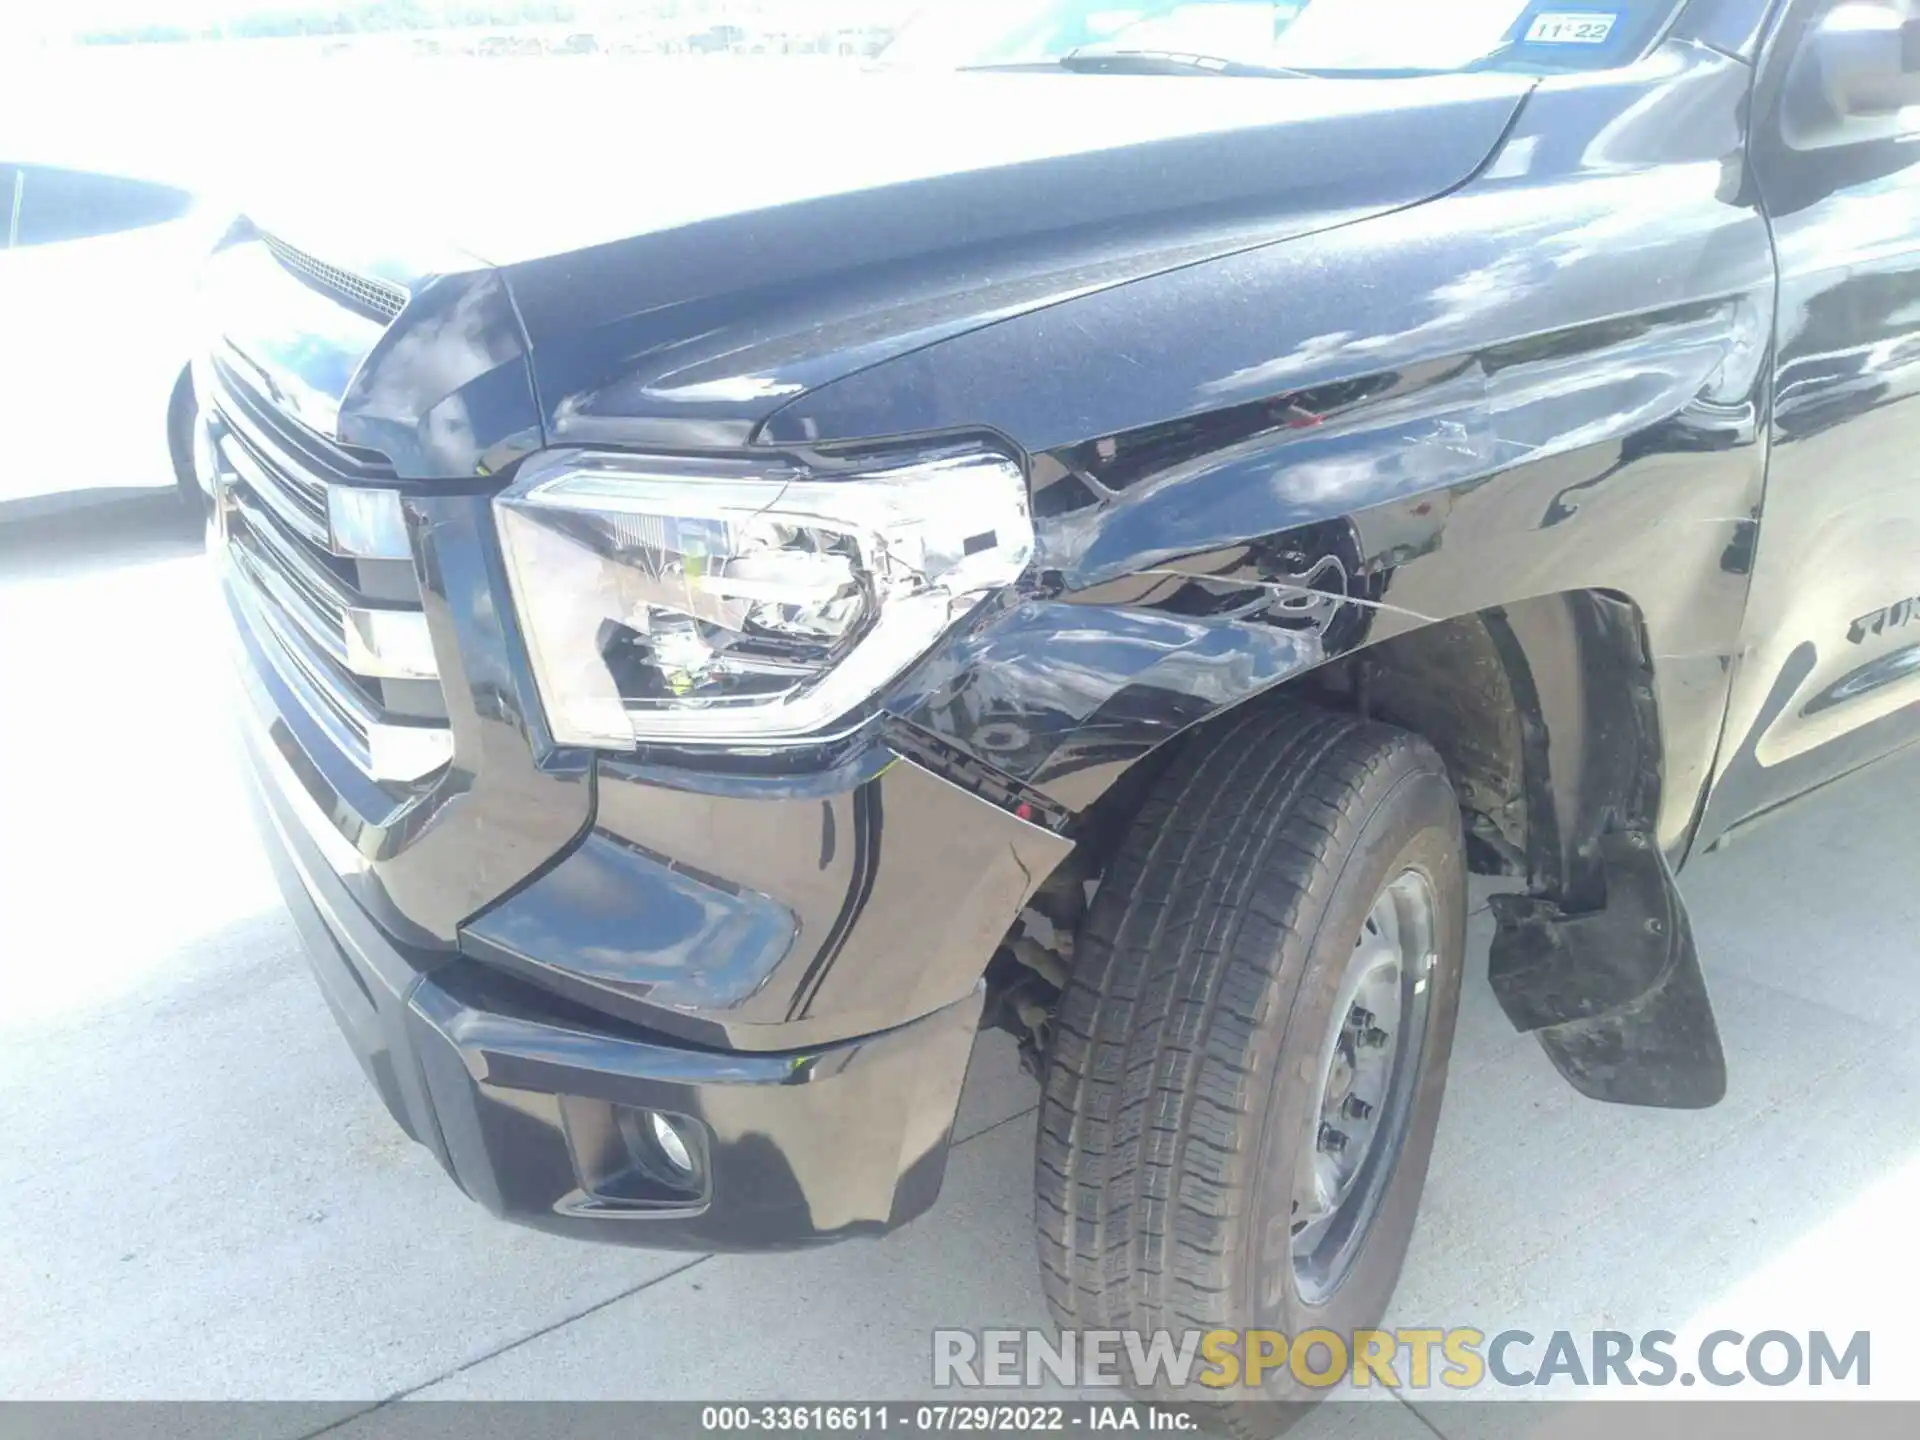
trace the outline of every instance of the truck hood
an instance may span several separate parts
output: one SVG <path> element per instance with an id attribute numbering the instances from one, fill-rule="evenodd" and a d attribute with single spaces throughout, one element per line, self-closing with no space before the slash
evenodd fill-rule
<path id="1" fill-rule="evenodd" d="M 1317 200 L 1373 206 L 1417 199 L 1459 181 L 1487 154 L 1532 82 L 1519 76 L 1486 74 L 1391 80 L 1271 80 L 981 72 L 829 71 L 794 65 L 663 65 L 632 84 L 615 68 L 580 76 L 565 65 L 528 70 L 501 103 L 478 107 L 466 86 L 439 95 L 431 70 L 421 88 L 329 121 L 329 152 L 359 158 L 347 187 L 315 187 L 312 172 L 296 172 L 279 202 L 316 230 L 363 231 L 376 219 L 382 241 L 449 242 L 479 261 L 500 267 L 835 197 L 999 174 L 1004 187 L 1082 172 L 1091 156 L 1132 157 L 1131 163 L 1095 167 L 1102 180 L 1131 182 L 1134 194 L 1109 197 L 1102 213 L 1315 189 Z M 1002 196 L 1036 228 L 1098 218 L 1065 209 L 1077 196 L 1021 187 Z M 1211 165 L 1214 173 L 1184 176 L 1167 168 L 1176 159 Z M 933 191 L 901 193 L 899 201 L 938 200 Z M 1310 139 L 1315 153 L 1285 153 Z"/>
<path id="2" fill-rule="evenodd" d="M 747 444 L 767 415 L 811 388 L 969 329 L 1129 280 L 1421 202 L 1466 180 L 1496 147 L 1531 85 L 1522 77 L 1487 74 L 1376 81 L 1089 76 L 1060 73 L 797 73 L 802 67 L 693 65 L 665 66 L 616 88 L 619 67 L 542 67 L 533 90 L 451 108 L 426 89 L 408 94 L 403 112 L 364 106 L 365 137 L 330 136 L 332 153 L 362 156 L 346 204 L 332 187 L 248 204 L 264 229 L 329 264 L 400 283 L 417 297 L 357 364 L 356 391 L 394 393 L 377 383 L 383 352 L 407 351 L 410 373 L 432 372 L 405 336 L 417 313 L 447 330 L 431 292 L 479 269 L 502 275 L 528 344 L 545 442 L 683 446 Z M 355 438 L 355 396 L 340 394 L 341 438 Z"/>

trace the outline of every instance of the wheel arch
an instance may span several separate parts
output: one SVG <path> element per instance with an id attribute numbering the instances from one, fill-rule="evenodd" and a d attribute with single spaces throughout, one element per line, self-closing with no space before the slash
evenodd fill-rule
<path id="1" fill-rule="evenodd" d="M 1470 855 L 1477 873 L 1522 877 L 1533 890 L 1582 908 L 1605 901 L 1593 860 L 1596 837 L 1608 828 L 1651 829 L 1661 803 L 1664 772 L 1659 706 L 1642 612 L 1620 592 L 1584 589 L 1539 596 L 1420 625 L 1346 654 L 1209 714 L 1142 758 L 1079 816 L 1074 830 L 1097 856 L 1137 809 L 1144 792 L 1182 749 L 1209 743 L 1252 708 L 1290 697 L 1392 723 L 1427 738 L 1446 762 L 1461 802 Z"/>
<path id="2" fill-rule="evenodd" d="M 1641 611 L 1617 591 L 1575 590 L 1495 607 L 1394 637 L 1358 655 L 1363 696 L 1378 717 L 1420 733 L 1439 750 L 1455 777 L 1476 849 L 1493 849 L 1507 865 L 1475 867 L 1522 874 L 1531 889 L 1581 910 L 1606 903 L 1596 858 L 1596 839 L 1608 830 L 1652 831 L 1657 821 L 1665 772 L 1658 697 Z"/>
<path id="3" fill-rule="evenodd" d="M 1081 847 L 1049 888 L 1055 896 L 1099 871 L 1161 773 L 1185 750 L 1209 744 L 1253 708 L 1290 698 L 1383 721 L 1423 736 L 1444 760 L 1459 798 L 1472 869 L 1521 878 L 1525 894 L 1495 897 L 1496 934 L 1488 966 L 1492 989 L 1517 1029 L 1537 1033 L 1551 1061 L 1582 1094 L 1611 1101 L 1684 1108 L 1713 1104 L 1725 1090 L 1725 1061 L 1671 863 L 1655 841 L 1665 773 L 1658 694 L 1644 617 L 1632 600 L 1616 591 L 1584 589 L 1544 595 L 1405 630 L 1212 714 L 1139 763 L 1078 819 Z"/>

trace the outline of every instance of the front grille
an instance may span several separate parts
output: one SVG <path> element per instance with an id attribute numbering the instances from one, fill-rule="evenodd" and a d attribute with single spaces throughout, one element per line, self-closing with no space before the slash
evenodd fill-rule
<path id="1" fill-rule="evenodd" d="M 450 760 L 453 743 L 425 629 L 418 579 L 407 561 L 359 559 L 335 553 L 328 517 L 328 492 L 335 486 L 367 483 L 392 474 L 367 451 L 336 446 L 276 410 L 246 378 L 238 362 L 216 357 L 202 371 L 219 470 L 220 521 L 234 610 L 309 732 L 315 734 L 368 778 L 384 786 L 406 786 L 427 778 Z"/>
<path id="2" fill-rule="evenodd" d="M 262 233 L 260 238 L 283 268 L 332 297 L 372 317 L 388 321 L 398 316 L 410 297 L 402 287 L 330 264 L 304 252 L 269 234 Z"/>

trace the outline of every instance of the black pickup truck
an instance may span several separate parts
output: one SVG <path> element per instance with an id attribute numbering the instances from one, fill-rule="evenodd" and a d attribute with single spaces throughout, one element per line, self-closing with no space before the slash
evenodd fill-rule
<path id="1" fill-rule="evenodd" d="M 1042 1087 L 1034 1173 L 1039 1259 L 1060 1322 L 1080 1327 L 1366 1326 L 1395 1286 L 1429 1161 L 1460 993 L 1469 871 L 1507 877 L 1487 968 L 1500 1006 L 1571 1084 L 1598 1101 L 1689 1108 L 1718 1100 L 1727 1070 L 1675 870 L 1766 810 L 1920 737 L 1920 407 L 1920 112 L 1920 31 L 1900 5 L 1855 0 L 1607 0 L 1608 9 L 1358 0 L 1248 6 L 1258 24 L 1228 47 L 1214 6 L 1033 3 L 1018 24 L 911 27 L 874 71 L 812 78 L 708 63 L 527 116 L 506 92 L 353 167 L 353 191 L 308 183 L 326 212 L 250 210 L 209 261 L 198 431 L 265 835 L 330 1005 L 393 1115 L 474 1199 L 513 1221 L 640 1246 L 770 1250 L 888 1232 L 934 1204 L 975 1034 L 1010 1029 Z"/>

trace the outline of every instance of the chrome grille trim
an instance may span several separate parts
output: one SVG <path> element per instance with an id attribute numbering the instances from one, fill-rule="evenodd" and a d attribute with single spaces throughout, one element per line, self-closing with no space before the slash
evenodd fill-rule
<path id="1" fill-rule="evenodd" d="M 338 442 L 313 430 L 300 418 L 279 409 L 266 398 L 271 388 L 247 378 L 246 371 L 257 369 L 229 347 L 222 347 L 206 367 L 224 408 L 249 423 L 249 432 L 262 444 L 282 453 L 281 461 L 303 476 L 350 481 L 392 479 L 394 471 L 383 455 L 367 449 Z"/>
<path id="2" fill-rule="evenodd" d="M 220 459 L 237 472 L 255 498 L 270 509 L 282 523 L 318 549 L 331 552 L 331 540 L 323 496 L 317 500 L 298 486 L 289 484 L 264 464 L 236 430 L 216 441 L 216 449 Z"/>
<path id="3" fill-rule="evenodd" d="M 232 428 L 242 432 L 267 461 L 318 493 L 330 482 L 353 483 L 393 479 L 393 468 L 374 452 L 338 443 L 310 429 L 297 417 L 281 411 L 262 395 L 261 386 L 247 379 L 242 367 L 252 368 L 236 355 L 230 360 L 217 354 L 204 368 L 215 399 Z"/>
<path id="4" fill-rule="evenodd" d="M 228 541 L 229 552 L 239 569 L 255 590 L 264 594 L 281 614 L 291 619 L 304 633 L 341 671 L 348 668 L 343 615 L 337 611 L 330 613 L 267 558 L 250 526 L 230 533 Z"/>
<path id="5" fill-rule="evenodd" d="M 357 602 L 358 595 L 328 564 L 316 556 L 292 534 L 272 512 L 255 501 L 246 491 L 232 491 L 234 505 L 246 522 L 254 541 L 269 550 L 276 566 L 330 616 L 341 617 Z"/>
<path id="6" fill-rule="evenodd" d="M 424 625 L 422 613 L 416 606 L 362 603 L 336 581 L 327 581 L 318 567 L 291 560 L 281 541 L 270 540 L 275 522 L 245 500 L 237 498 L 235 523 L 230 526 L 228 546 L 257 586 L 331 658 L 343 673 L 339 683 L 352 686 L 359 680 L 400 679 L 438 681 L 437 668 L 408 662 L 404 655 L 383 652 L 383 635 L 393 638 L 388 626 Z"/>
<path id="7" fill-rule="evenodd" d="M 445 766 L 452 758 L 453 738 L 447 726 L 428 723 L 404 724 L 388 720 L 355 689 L 339 687 L 328 678 L 328 661 L 291 625 L 249 591 L 249 581 L 230 570 L 230 594 L 276 675 L 331 744 L 359 770 L 373 779 L 408 783 L 422 780 Z"/>
<path id="8" fill-rule="evenodd" d="M 367 314 L 389 321 L 398 316 L 409 300 L 408 292 L 399 286 L 330 264 L 292 246 L 272 235 L 262 232 L 260 238 L 274 258 L 287 270 L 330 295 Z"/>
<path id="9" fill-rule="evenodd" d="M 297 678 L 283 666 L 279 666 L 283 679 L 303 690 L 318 718 L 332 717 L 363 751 L 373 727 L 380 723 L 378 712 L 354 687 L 339 684 L 329 675 L 327 657 L 272 605 L 262 603 L 256 594 L 247 594 L 244 602 L 263 637 L 279 643 L 269 651 L 290 661 L 297 671 Z"/>
<path id="10" fill-rule="evenodd" d="M 213 439 L 226 582 L 235 616 L 253 638 L 253 650 L 279 680 L 283 703 L 296 702 L 305 717 L 309 743 L 325 743 L 375 785 L 410 785 L 424 780 L 452 761 L 453 737 L 448 722 L 395 711 L 382 702 L 384 680 L 439 683 L 423 610 L 418 602 L 364 596 L 361 564 L 333 554 L 327 516 L 333 469 L 315 469 L 309 445 L 292 420 L 240 386 L 238 372 L 214 360 L 205 403 Z"/>

